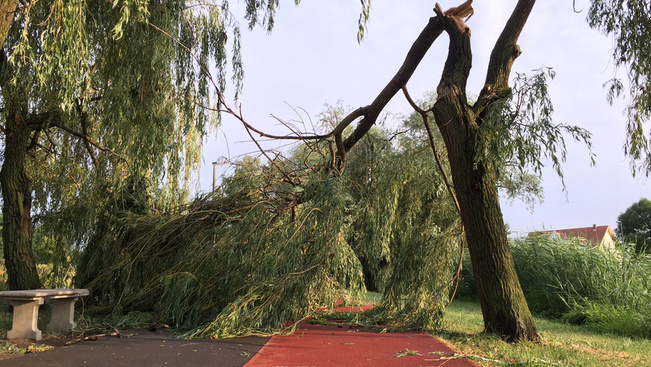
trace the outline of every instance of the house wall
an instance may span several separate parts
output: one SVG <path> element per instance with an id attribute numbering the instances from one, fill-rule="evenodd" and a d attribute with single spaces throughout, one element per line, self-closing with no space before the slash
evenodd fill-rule
<path id="1" fill-rule="evenodd" d="M 615 249 L 615 238 L 607 231 L 601 244 L 601 247 L 607 249 Z"/>

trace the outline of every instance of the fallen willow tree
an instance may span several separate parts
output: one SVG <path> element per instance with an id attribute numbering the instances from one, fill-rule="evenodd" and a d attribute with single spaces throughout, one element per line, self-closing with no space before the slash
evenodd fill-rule
<path id="1" fill-rule="evenodd" d="M 402 143 L 392 144 L 384 132 L 378 130 L 360 144 L 360 148 L 349 156 L 349 170 L 339 176 L 326 168 L 327 144 L 306 145 L 288 159 L 262 165 L 256 159 L 245 159 L 217 191 L 169 213 L 151 213 L 147 210 L 131 210 L 142 198 L 142 186 L 124 189 L 118 202 L 98 224 L 96 233 L 84 251 L 78 271 L 77 283 L 91 291 L 86 307 L 95 312 L 120 313 L 138 310 L 152 312 L 169 324 L 190 329 L 187 336 L 201 338 L 266 333 L 289 330 L 320 307 L 333 306 L 338 299 L 360 300 L 364 291 L 364 273 L 372 274 L 385 295 L 372 320 L 431 330 L 440 326 L 442 312 L 447 303 L 459 238 L 458 218 L 421 135 L 419 144 L 414 142 L 415 135 L 401 137 Z M 375 165 L 376 159 L 383 159 L 384 165 Z M 289 176 L 301 186 L 287 182 Z M 364 272 L 360 257 L 367 267 Z"/>
<path id="2" fill-rule="evenodd" d="M 91 305 L 98 311 L 118 312 L 136 310 L 154 312 L 170 323 L 179 326 L 194 326 L 215 319 L 195 336 L 239 335 L 255 331 L 270 332 L 283 326 L 288 321 L 301 319 L 313 308 L 342 296 L 343 288 L 356 295 L 362 290 L 362 281 L 356 257 L 342 236 L 344 214 L 337 183 L 330 179 L 313 195 L 325 201 L 321 209 L 311 206 L 300 209 L 294 221 L 290 213 L 274 213 L 274 202 L 262 201 L 249 205 L 246 198 L 199 198 L 186 209 L 175 213 L 155 215 L 127 215 L 115 221 L 115 235 L 107 233 L 87 248 L 81 270 L 80 281 L 90 280 L 85 286 L 91 290 Z"/>

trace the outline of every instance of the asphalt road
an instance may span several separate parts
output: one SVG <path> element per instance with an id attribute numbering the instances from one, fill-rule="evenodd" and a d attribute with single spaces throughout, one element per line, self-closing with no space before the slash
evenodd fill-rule
<path id="1" fill-rule="evenodd" d="M 122 333 L 130 336 L 121 338 L 113 337 L 102 338 L 95 341 L 86 341 L 66 346 L 57 347 L 51 350 L 38 353 L 23 355 L 0 361 L 0 367 L 24 367 L 47 366 L 51 367 L 64 366 L 68 367 L 79 366 L 106 367 L 135 366 L 187 366 L 200 367 L 204 366 L 233 367 L 243 367 L 270 338 L 252 337 L 236 338 L 216 340 L 181 340 L 173 338 L 171 332 L 167 330 L 159 330 L 152 332 L 146 329 L 140 329 Z"/>

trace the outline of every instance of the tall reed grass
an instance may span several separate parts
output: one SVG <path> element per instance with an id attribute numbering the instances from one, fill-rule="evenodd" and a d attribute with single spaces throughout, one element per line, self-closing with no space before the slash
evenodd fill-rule
<path id="1" fill-rule="evenodd" d="M 638 254 L 631 248 L 622 247 L 612 250 L 597 248 L 583 245 L 578 241 L 567 240 L 563 241 L 540 238 L 529 238 L 512 241 L 511 248 L 520 281 L 531 311 L 542 316 L 561 319 L 574 324 L 585 324 L 596 330 L 634 337 L 651 338 L 651 256 Z M 465 270 L 459 292 L 462 296 L 469 297 L 475 296 L 470 263 L 466 258 L 464 266 Z"/>

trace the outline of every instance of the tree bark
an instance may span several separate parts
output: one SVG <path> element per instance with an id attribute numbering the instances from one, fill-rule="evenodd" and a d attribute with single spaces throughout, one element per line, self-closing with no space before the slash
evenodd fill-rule
<path id="1" fill-rule="evenodd" d="M 475 280 L 483 315 L 485 331 L 496 334 L 509 341 L 540 341 L 540 337 L 535 326 L 517 276 L 507 240 L 507 235 L 499 202 L 495 175 L 480 163 L 475 162 L 475 140 L 478 126 L 473 123 L 473 114 L 457 95 L 451 94 L 438 100 L 434 107 L 434 114 L 446 145 L 456 195 L 459 203 Z"/>
<path id="2" fill-rule="evenodd" d="M 437 89 L 438 99 L 433 109 L 434 116 L 446 146 L 455 192 L 458 200 L 485 325 L 485 331 L 497 334 L 509 341 L 541 341 L 518 279 L 508 243 L 507 236 L 499 201 L 495 172 L 477 160 L 477 140 L 481 119 L 477 111 L 467 103 L 465 88 L 471 65 L 470 32 L 462 20 L 454 16 L 447 16 L 437 7 L 437 14 L 450 38 L 449 52 L 440 83 Z M 508 50 L 516 50 L 514 33 L 513 26 L 510 21 L 502 35 L 508 30 L 512 46 L 504 50 L 509 57 L 503 58 L 504 62 L 490 61 L 497 71 L 489 71 L 490 87 L 484 89 L 489 92 L 494 86 L 505 87 L 512 62 L 517 54 Z M 523 5 L 533 5 L 533 1 L 520 1 L 514 13 Z M 492 99 L 487 97 L 482 100 L 488 104 Z M 521 13 L 517 18 L 522 21 Z"/>
<path id="3" fill-rule="evenodd" d="M 0 4 L 0 47 L 3 47 L 5 39 L 7 35 L 12 22 L 13 22 L 14 15 L 19 1 L 17 0 L 3 0 Z"/>
<path id="4" fill-rule="evenodd" d="M 5 39 L 14 17 L 18 4 L 17 0 L 3 1 L 0 7 L 0 84 L 5 102 L 6 116 L 4 130 L 5 139 L 4 144 L 4 155 L 0 175 L 0 185 L 2 192 L 3 205 L 2 209 L 3 217 L 2 243 L 9 288 L 12 290 L 35 289 L 42 287 L 38 274 L 32 248 L 32 237 L 31 214 L 32 200 L 29 177 L 26 172 L 25 162 L 31 134 L 33 130 L 21 110 L 10 98 L 12 94 L 10 83 L 11 73 L 8 63 L 6 54 L 3 49 Z"/>
<path id="5" fill-rule="evenodd" d="M 25 163 L 27 151 L 30 140 L 31 130 L 25 120 L 18 114 L 9 113 L 6 120 L 4 160 L 0 172 L 0 180 L 3 198 L 3 230 L 2 234 L 5 263 L 7 270 L 9 288 L 13 290 L 28 289 L 36 289 L 41 287 L 32 250 L 32 237 L 31 214 L 32 197 L 30 187 L 30 181 L 26 171 Z"/>

